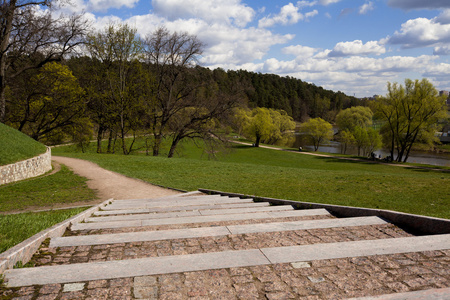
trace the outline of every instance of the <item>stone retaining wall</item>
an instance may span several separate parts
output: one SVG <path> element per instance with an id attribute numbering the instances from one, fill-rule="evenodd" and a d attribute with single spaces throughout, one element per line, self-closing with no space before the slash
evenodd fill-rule
<path id="1" fill-rule="evenodd" d="M 2 166 L 0 166 L 0 185 L 9 183 L 21 180 L 38 176 L 44 174 L 52 169 L 51 160 L 51 149 L 47 147 L 47 151 L 45 153 L 29 159 L 17 162 L 16 163 Z"/>

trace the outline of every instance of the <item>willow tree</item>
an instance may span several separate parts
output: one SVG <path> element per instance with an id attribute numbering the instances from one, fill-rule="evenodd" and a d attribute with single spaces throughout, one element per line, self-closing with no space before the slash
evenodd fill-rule
<path id="1" fill-rule="evenodd" d="M 381 131 L 390 148 L 391 157 L 394 158 L 394 152 L 396 151 L 397 156 L 396 160 L 406 162 L 412 147 L 419 139 L 424 140 L 430 140 L 434 134 L 435 130 L 433 130 L 439 119 L 446 117 L 447 109 L 445 103 L 445 96 L 439 96 L 438 92 L 430 82 L 426 79 L 412 81 L 409 79 L 405 79 L 405 86 L 388 83 L 388 94 L 384 97 L 380 97 L 376 99 L 374 105 L 377 116 L 385 123 Z"/>
<path id="2" fill-rule="evenodd" d="M 3 0 L 0 4 L 0 122 L 6 122 L 6 100 L 5 93 L 8 83 L 15 80 L 25 72 L 31 69 L 37 69 L 49 62 L 61 60 L 63 56 L 75 50 L 82 42 L 87 27 L 86 22 L 80 15 L 69 16 L 59 15 L 51 9 L 55 6 L 52 0 L 39 0 L 35 1 L 21 0 Z"/>
<path id="3" fill-rule="evenodd" d="M 317 151 L 321 143 L 331 139 L 333 136 L 333 132 L 332 125 L 328 122 L 320 118 L 312 118 L 307 121 L 301 124 L 300 128 L 300 132 L 305 135 L 310 139 L 314 146 L 314 150 Z"/>
<path id="4" fill-rule="evenodd" d="M 293 131 L 295 128 L 295 123 L 291 117 L 284 111 L 265 108 L 256 108 L 252 110 L 239 109 L 241 110 L 236 111 L 235 116 L 236 121 L 241 123 L 237 127 L 241 127 L 245 135 L 250 138 L 254 138 L 255 140 L 254 146 L 258 147 L 261 142 L 269 144 L 277 144 L 282 145 L 287 143 L 293 135 Z"/>

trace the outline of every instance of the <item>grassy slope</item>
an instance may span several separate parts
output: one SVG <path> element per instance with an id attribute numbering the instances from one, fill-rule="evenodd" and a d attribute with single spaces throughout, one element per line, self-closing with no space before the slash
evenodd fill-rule
<path id="1" fill-rule="evenodd" d="M 19 210 L 51 206 L 55 204 L 68 204 L 79 201 L 86 201 L 96 199 L 95 192 L 87 187 L 86 178 L 80 177 L 76 175 L 65 166 L 61 166 L 61 170 L 54 174 L 47 176 L 39 177 L 5 185 L 0 186 L 0 212 L 7 212 L 13 210 Z M 33 213 L 25 213 L 10 215 L 0 215 L 0 253 L 37 233 L 62 221 L 82 211 L 87 208 L 76 208 L 78 209 L 60 210 L 47 212 Z"/>
<path id="2" fill-rule="evenodd" d="M 4 165 L 27 159 L 35 156 L 45 152 L 47 148 L 42 144 L 36 141 L 24 134 L 0 122 L 0 165 Z"/>
<path id="3" fill-rule="evenodd" d="M 105 168 L 127 175 L 165 186 L 188 190 L 203 188 L 303 201 L 397 210 L 410 213 L 450 218 L 450 193 L 446 187 L 450 186 L 450 174 L 434 171 L 410 169 L 366 162 L 353 162 L 330 158 L 315 157 L 294 153 L 242 146 L 237 146 L 232 153 L 215 161 L 209 161 L 201 155 L 201 151 L 187 144 L 183 158 L 150 157 L 134 155 L 129 156 L 70 153 L 71 149 L 65 148 L 58 149 L 61 154 L 90 160 Z"/>
<path id="4" fill-rule="evenodd" d="M 0 215 L 0 253 L 32 236 L 37 233 L 65 220 L 70 217 L 83 211 L 86 208 L 77 208 L 75 209 L 63 210 L 34 213 L 28 213 L 9 215 Z"/>
<path id="5" fill-rule="evenodd" d="M 41 177 L 0 186 L 0 212 L 5 212 L 13 210 L 21 210 L 33 207 L 46 207 L 61 203 L 72 203 L 80 201 L 86 201 L 95 199 L 95 192 L 89 189 L 86 183 L 86 178 L 81 177 L 76 175 L 65 166 L 61 166 L 61 170 L 53 175 Z"/>

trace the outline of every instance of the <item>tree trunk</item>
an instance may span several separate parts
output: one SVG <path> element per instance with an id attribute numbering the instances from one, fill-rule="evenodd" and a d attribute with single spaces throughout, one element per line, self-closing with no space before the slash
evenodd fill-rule
<path id="1" fill-rule="evenodd" d="M 155 134 L 154 137 L 153 152 L 153 156 L 158 156 L 159 154 L 160 147 L 161 141 L 161 135 L 157 134 Z"/>
<path id="2" fill-rule="evenodd" d="M 5 89 L 6 87 L 4 81 L 5 83 L 5 79 L 4 76 L 0 75 L 0 122 L 3 123 L 5 122 L 6 116 L 6 106 Z"/>
<path id="3" fill-rule="evenodd" d="M 113 153 L 113 148 L 112 150 L 113 144 L 113 130 L 110 129 L 108 141 L 108 144 L 107 153 Z"/>
<path id="4" fill-rule="evenodd" d="M 178 137 L 175 137 L 172 143 L 168 154 L 168 158 L 172 158 L 175 152 L 175 150 L 178 144 L 181 139 L 177 136 Z"/>
<path id="5" fill-rule="evenodd" d="M 255 147 L 259 147 L 261 136 L 260 135 L 256 135 Z"/>
<path id="6" fill-rule="evenodd" d="M 99 126 L 98 132 L 97 135 L 97 153 L 102 153 L 102 145 L 101 145 L 104 129 L 104 127 L 103 126 Z"/>

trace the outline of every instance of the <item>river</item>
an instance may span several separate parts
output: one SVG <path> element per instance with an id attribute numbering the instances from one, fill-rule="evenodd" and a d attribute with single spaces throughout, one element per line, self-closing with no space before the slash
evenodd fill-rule
<path id="1" fill-rule="evenodd" d="M 423 151 L 411 151 L 407 161 L 409 163 L 415 163 L 450 167 L 450 153 L 438 153 Z M 320 146 L 318 151 L 328 153 L 341 154 L 341 145 L 339 142 L 331 141 L 326 144 Z M 314 151 L 314 147 L 305 142 L 300 135 L 296 135 L 296 139 L 292 147 L 297 148 L 301 147 L 308 151 Z M 389 151 L 385 150 L 378 150 L 374 152 L 379 158 L 380 154 L 382 158 L 383 158 L 389 155 Z M 346 154 L 353 155 L 357 155 L 357 147 L 347 147 Z"/>

